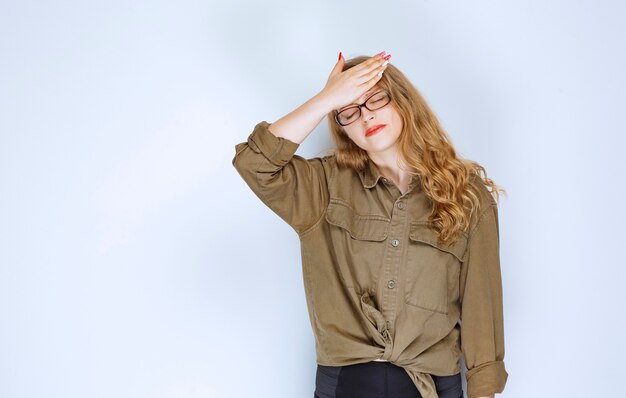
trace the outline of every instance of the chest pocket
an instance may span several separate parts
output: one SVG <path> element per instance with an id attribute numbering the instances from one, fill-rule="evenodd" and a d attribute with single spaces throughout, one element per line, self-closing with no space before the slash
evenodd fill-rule
<path id="1" fill-rule="evenodd" d="M 406 275 L 406 282 L 405 303 L 423 309 L 443 314 L 448 314 L 448 300 L 454 289 L 458 289 L 458 280 L 461 264 L 467 245 L 467 235 L 462 235 L 453 245 L 444 245 L 437 241 L 438 233 L 429 222 L 410 222 L 408 257 Z"/>
<path id="2" fill-rule="evenodd" d="M 329 245 L 332 255 L 335 260 L 337 270 L 345 285 L 349 287 L 357 287 L 361 289 L 369 289 L 375 286 L 379 268 L 382 264 L 385 244 L 387 238 L 390 219 L 382 215 L 357 213 L 348 203 L 338 199 L 331 198 L 325 214 L 325 218 L 329 225 L 330 241 Z"/>

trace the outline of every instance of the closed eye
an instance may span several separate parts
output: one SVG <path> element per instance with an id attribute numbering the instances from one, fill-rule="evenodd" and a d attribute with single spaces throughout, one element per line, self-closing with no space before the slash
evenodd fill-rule
<path id="1" fill-rule="evenodd" d="M 375 95 L 376 95 L 383 91 L 384 90 L 380 90 L 370 95 L 366 96 L 365 102 Z M 342 112 L 342 111 L 347 109 L 353 106 L 357 106 L 359 104 L 354 103 L 338 110 L 338 112 Z"/>

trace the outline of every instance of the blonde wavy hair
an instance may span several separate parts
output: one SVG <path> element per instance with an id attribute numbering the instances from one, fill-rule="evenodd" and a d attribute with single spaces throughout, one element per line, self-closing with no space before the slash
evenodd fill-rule
<path id="1" fill-rule="evenodd" d="M 429 218 L 438 232 L 440 243 L 454 244 L 464 232 L 468 231 L 472 214 L 480 210 L 480 194 L 472 189 L 472 179 L 474 175 L 479 176 L 485 186 L 490 188 L 491 199 L 492 203 L 497 203 L 500 191 L 506 195 L 506 191 L 497 185 L 488 177 L 485 169 L 479 163 L 461 158 L 454 148 L 450 138 L 421 94 L 399 69 L 390 63 L 376 85 L 388 91 L 392 100 L 388 105 L 394 106 L 400 115 L 403 122 L 403 128 L 398 141 L 401 155 L 398 163 L 399 167 L 420 178 L 421 187 L 433 204 Z M 368 154 L 353 142 L 335 120 L 336 109 L 327 115 L 332 139 L 335 145 L 331 152 L 335 154 L 339 165 L 361 172 L 367 166 Z M 370 58 L 370 56 L 358 56 L 345 61 L 344 71 Z M 401 164 L 405 162 L 408 169 Z"/>

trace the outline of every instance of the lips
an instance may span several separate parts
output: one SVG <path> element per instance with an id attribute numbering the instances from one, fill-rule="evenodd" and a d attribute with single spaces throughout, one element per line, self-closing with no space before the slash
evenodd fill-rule
<path id="1" fill-rule="evenodd" d="M 381 125 L 377 125 L 370 128 L 366 131 L 365 135 L 366 137 L 376 133 L 385 127 L 387 126 L 382 124 Z"/>

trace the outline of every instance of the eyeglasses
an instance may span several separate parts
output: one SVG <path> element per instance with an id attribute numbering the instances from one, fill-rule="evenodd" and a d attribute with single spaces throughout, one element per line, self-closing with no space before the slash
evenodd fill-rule
<path id="1" fill-rule="evenodd" d="M 350 125 L 361 117 L 361 107 L 366 107 L 368 110 L 373 111 L 381 108 L 387 105 L 391 100 L 390 95 L 386 90 L 382 90 L 367 98 L 363 104 L 351 106 L 342 110 L 335 115 L 336 122 L 342 126 Z"/>

